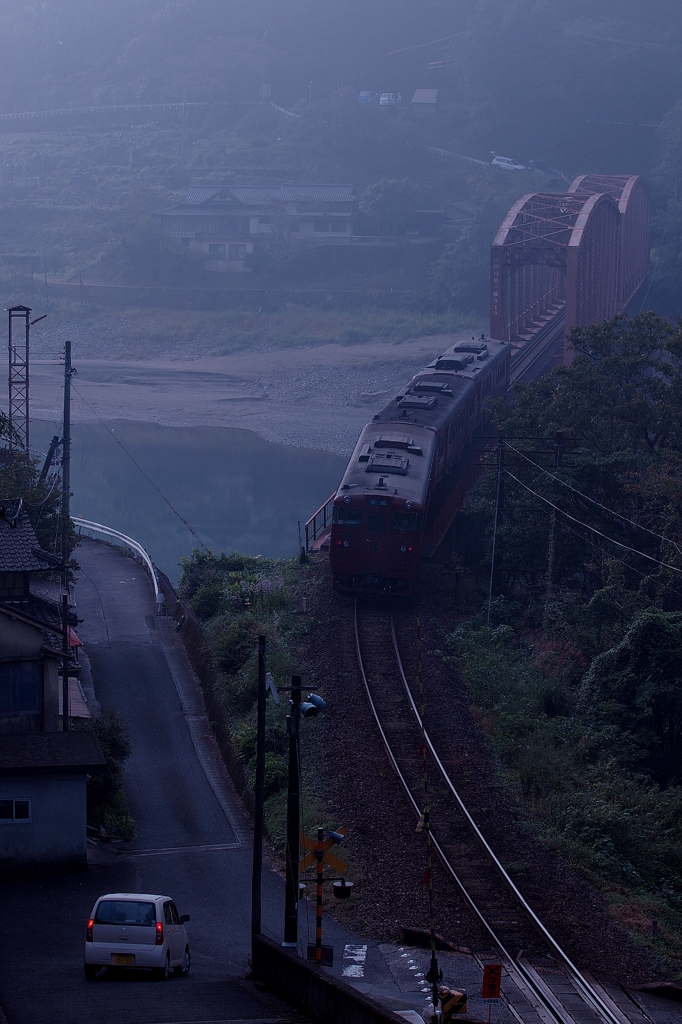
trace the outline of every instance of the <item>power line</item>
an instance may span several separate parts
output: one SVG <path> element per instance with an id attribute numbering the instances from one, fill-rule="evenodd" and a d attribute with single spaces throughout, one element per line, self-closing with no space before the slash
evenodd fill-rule
<path id="1" fill-rule="evenodd" d="M 507 444 L 507 448 L 519 455 L 541 472 L 576 494 L 626 523 L 631 526 L 641 529 L 660 541 L 672 544 L 678 552 L 682 554 L 678 545 L 673 541 L 661 535 L 638 523 L 634 523 L 629 519 L 614 510 L 609 508 L 598 501 L 590 497 L 549 471 L 535 463 L 524 453 Z"/>
<path id="2" fill-rule="evenodd" d="M 145 471 L 126 448 L 120 440 L 101 418 L 98 414 L 84 397 L 72 383 L 73 390 L 90 410 L 111 437 L 121 448 L 147 480 L 159 494 L 173 512 L 180 520 L 200 544 L 205 551 L 209 551 L 207 546 L 189 523 L 174 506 L 157 485 Z"/>
<path id="3" fill-rule="evenodd" d="M 507 475 L 532 495 L 548 505 L 567 518 L 578 525 L 601 537 L 608 542 L 642 557 L 662 567 L 669 569 L 678 573 L 682 573 L 682 569 L 661 561 L 649 555 L 621 542 L 617 541 L 593 527 L 572 516 L 552 502 L 529 487 L 508 470 L 504 470 Z"/>

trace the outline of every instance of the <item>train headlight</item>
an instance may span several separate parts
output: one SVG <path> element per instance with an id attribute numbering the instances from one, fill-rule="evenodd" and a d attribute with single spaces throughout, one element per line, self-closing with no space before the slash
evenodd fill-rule
<path id="1" fill-rule="evenodd" d="M 413 502 L 409 500 L 405 502 L 405 508 L 407 509 L 411 509 L 413 506 Z"/>
<path id="2" fill-rule="evenodd" d="M 407 549 L 407 547 L 403 545 L 400 549 L 401 553 L 406 553 Z"/>
<path id="3" fill-rule="evenodd" d="M 345 504 L 350 504 L 351 502 L 351 497 L 350 495 L 346 495 L 343 500 Z"/>
<path id="4" fill-rule="evenodd" d="M 348 548 L 349 547 L 349 543 L 347 540 L 343 542 L 343 546 L 344 548 Z"/>

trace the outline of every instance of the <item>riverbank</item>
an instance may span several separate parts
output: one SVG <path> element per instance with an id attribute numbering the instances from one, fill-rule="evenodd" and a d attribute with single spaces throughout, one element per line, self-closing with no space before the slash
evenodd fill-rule
<path id="1" fill-rule="evenodd" d="M 399 342 L 381 337 L 353 345 L 334 343 L 285 348 L 259 347 L 246 351 L 181 359 L 158 355 L 148 359 L 81 358 L 76 344 L 73 348 L 73 361 L 78 371 L 71 410 L 74 422 L 126 420 L 172 426 L 217 426 L 250 429 L 266 440 L 297 447 L 316 448 L 348 457 L 363 426 L 417 371 L 460 337 L 471 337 L 470 332 L 422 336 Z M 62 370 L 57 358 L 39 357 L 31 362 L 31 416 L 49 421 L 60 417 Z"/>

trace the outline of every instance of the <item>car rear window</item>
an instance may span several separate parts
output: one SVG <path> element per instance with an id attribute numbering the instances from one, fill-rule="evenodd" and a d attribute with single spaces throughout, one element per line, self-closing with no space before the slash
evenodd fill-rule
<path id="1" fill-rule="evenodd" d="M 127 900 L 102 900 L 98 905 L 94 923 L 104 924 L 150 926 L 154 926 L 156 922 L 156 914 L 155 905 L 150 902 Z"/>

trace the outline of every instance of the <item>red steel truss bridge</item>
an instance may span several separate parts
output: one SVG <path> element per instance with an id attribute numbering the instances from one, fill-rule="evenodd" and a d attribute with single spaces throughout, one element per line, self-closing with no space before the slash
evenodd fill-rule
<path id="1" fill-rule="evenodd" d="M 512 362 L 518 380 L 536 377 L 558 359 L 571 361 L 564 342 L 572 327 L 589 325 L 624 310 L 643 282 L 649 270 L 649 197 L 642 177 L 585 175 L 575 178 L 567 193 L 537 193 L 524 196 L 511 207 L 493 242 L 491 252 L 491 338 L 508 341 L 512 346 Z"/>

